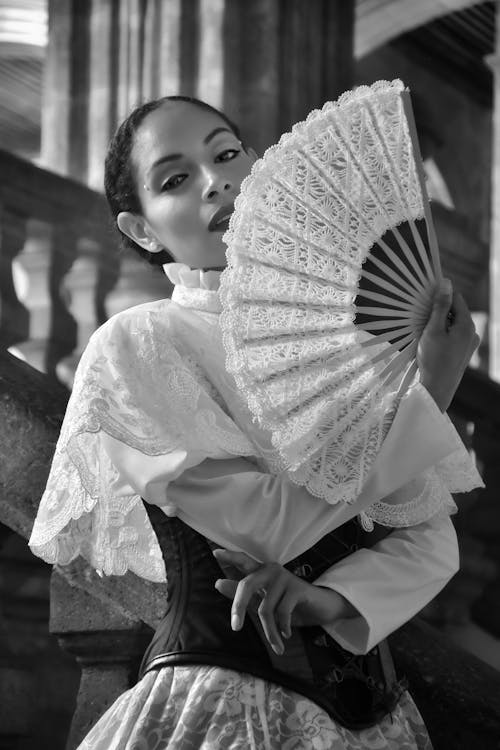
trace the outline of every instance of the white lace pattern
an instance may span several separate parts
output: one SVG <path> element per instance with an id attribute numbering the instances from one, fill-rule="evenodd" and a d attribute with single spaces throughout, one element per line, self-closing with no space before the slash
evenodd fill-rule
<path id="1" fill-rule="evenodd" d="M 213 397 L 214 388 L 192 356 L 176 347 L 175 303 L 166 300 L 133 308 L 112 318 L 93 335 L 80 362 L 46 486 L 30 541 L 33 552 L 49 562 L 67 564 L 80 553 L 96 568 L 107 574 L 123 574 L 129 569 L 148 580 L 161 581 L 166 577 L 159 548 L 140 497 L 116 470 L 104 445 L 106 435 L 129 453 L 131 464 L 140 458 L 141 470 L 155 479 L 158 469 L 154 459 L 160 457 L 165 467 L 160 472 L 164 487 L 179 474 L 185 464 L 192 465 L 206 458 L 255 454 L 255 448 Z M 168 489 L 153 497 L 167 512 L 176 513 L 168 504 Z M 162 458 L 171 455 L 170 463 Z"/>

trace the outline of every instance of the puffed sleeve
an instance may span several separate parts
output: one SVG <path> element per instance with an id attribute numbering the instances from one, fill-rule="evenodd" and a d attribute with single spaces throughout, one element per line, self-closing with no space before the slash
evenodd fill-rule
<path id="1" fill-rule="evenodd" d="M 170 485 L 169 496 L 178 515 L 191 526 L 224 547 L 245 552 L 258 560 L 286 563 L 310 547 L 324 535 L 359 513 L 369 523 L 372 518 L 388 526 L 399 527 L 410 526 L 430 519 L 439 514 L 447 515 L 455 511 L 456 507 L 446 484 L 437 474 L 435 467 L 451 456 L 459 455 L 470 469 L 470 482 L 463 490 L 483 484 L 455 430 L 424 389 L 420 385 L 410 391 L 402 401 L 386 439 L 369 472 L 365 486 L 353 503 L 330 503 L 312 496 L 307 490 L 291 481 L 285 473 L 274 475 L 261 471 L 248 459 L 236 458 L 213 461 L 207 460 L 185 471 Z"/>
<path id="2" fill-rule="evenodd" d="M 366 653 L 412 617 L 431 601 L 457 571 L 459 566 L 458 544 L 454 528 L 449 517 L 437 516 L 433 519 L 410 528 L 395 530 L 386 538 L 369 549 L 360 549 L 335 565 L 316 580 L 315 584 L 335 590 L 349 601 L 359 612 L 358 616 L 339 620 L 323 627 L 341 646 L 356 654 Z"/>
<path id="3" fill-rule="evenodd" d="M 51 563 L 67 564 L 80 554 L 96 569 L 107 574 L 124 574 L 128 569 L 149 580 L 165 581 L 165 569 L 159 548 L 140 496 L 169 508 L 168 486 L 179 474 L 208 457 L 216 459 L 254 453 L 254 448 L 214 399 L 206 383 L 186 363 L 169 335 L 166 310 L 169 300 L 133 308 L 112 318 L 93 335 L 80 361 L 43 496 L 41 500 L 29 544 L 34 553 Z"/>

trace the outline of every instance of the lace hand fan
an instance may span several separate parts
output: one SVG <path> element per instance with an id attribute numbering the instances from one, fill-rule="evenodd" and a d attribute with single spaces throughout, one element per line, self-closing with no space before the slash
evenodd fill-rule
<path id="1" fill-rule="evenodd" d="M 262 427 L 269 429 L 282 464 L 295 482 L 307 485 L 310 492 L 331 501 L 354 499 L 390 425 L 399 399 L 416 376 L 417 343 L 429 317 L 435 288 L 441 277 L 439 259 L 408 90 L 398 80 L 355 89 L 312 113 L 264 153 L 242 185 L 226 235 L 228 266 L 221 278 L 221 322 L 229 369 L 246 398 L 249 408 Z"/>

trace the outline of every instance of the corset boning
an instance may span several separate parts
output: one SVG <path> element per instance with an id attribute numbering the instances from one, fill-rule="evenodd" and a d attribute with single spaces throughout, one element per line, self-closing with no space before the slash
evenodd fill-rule
<path id="1" fill-rule="evenodd" d="M 248 673 L 283 686 L 311 699 L 324 709 L 334 720 L 351 729 L 359 729 L 372 726 L 394 708 L 405 687 L 404 680 L 397 681 L 387 643 L 383 642 L 365 655 L 354 655 L 340 647 L 320 626 L 292 628 L 292 637 L 284 641 L 285 653 L 278 657 L 268 645 L 255 610 L 249 613 L 241 630 L 233 631 L 230 626 L 231 602 L 213 587 L 217 579 L 227 577 L 212 554 L 213 544 L 176 517 L 168 517 L 156 506 L 144 503 L 161 548 L 167 572 L 168 586 L 166 612 L 144 656 L 140 676 L 151 670 L 180 665 L 211 665 Z M 309 581 L 313 581 L 327 569 L 360 547 L 370 546 L 380 539 L 380 534 L 363 532 L 357 520 L 353 519 L 324 537 L 309 550 L 287 564 L 287 569 Z"/>

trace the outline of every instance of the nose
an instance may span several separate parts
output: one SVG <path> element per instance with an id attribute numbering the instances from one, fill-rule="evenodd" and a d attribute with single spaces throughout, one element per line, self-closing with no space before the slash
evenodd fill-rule
<path id="1" fill-rule="evenodd" d="M 206 169 L 204 176 L 205 180 L 203 190 L 203 200 L 212 200 L 220 193 L 231 189 L 231 183 L 226 176 L 221 175 L 216 169 Z"/>

